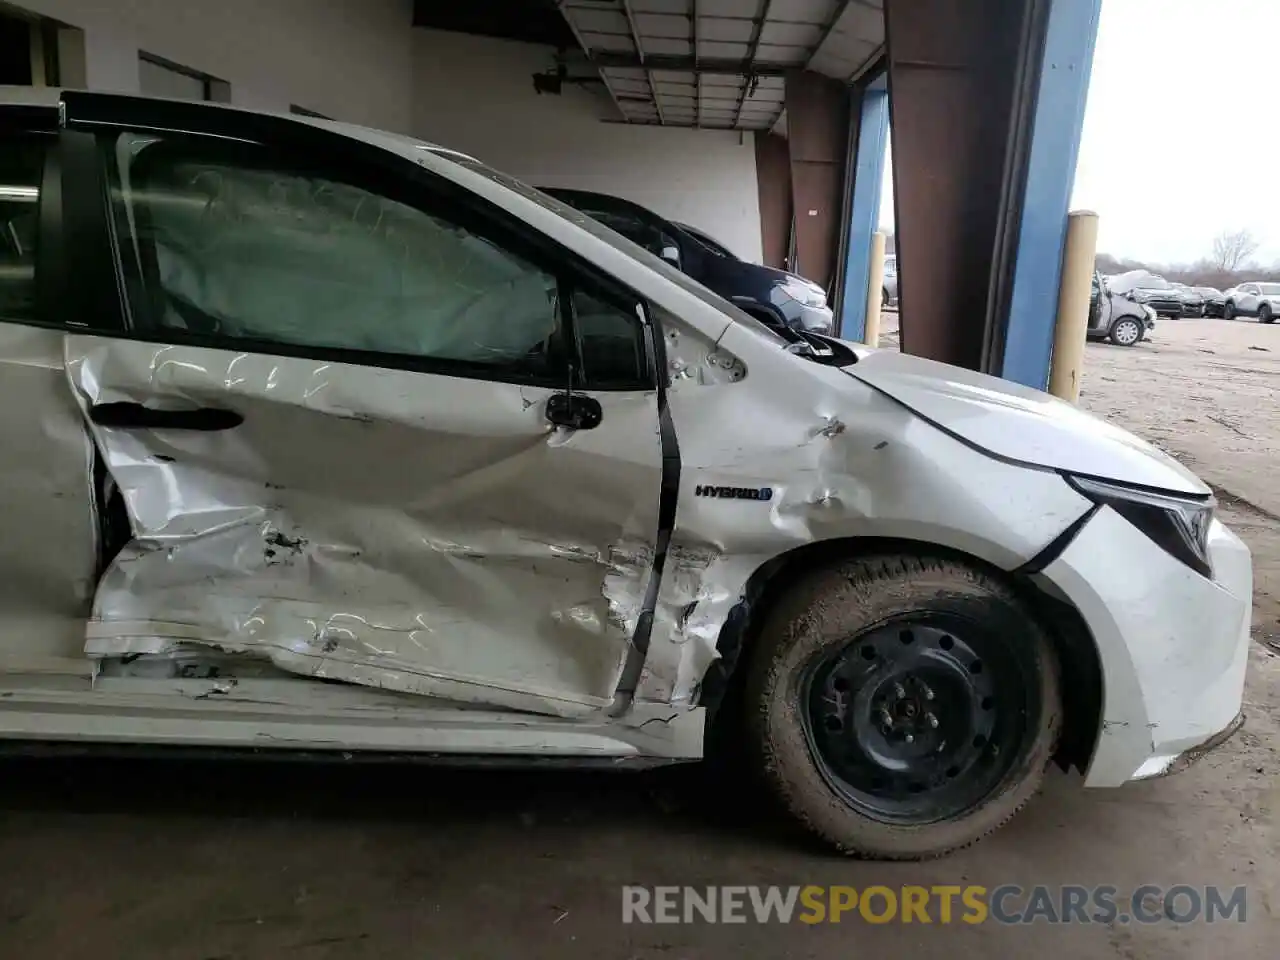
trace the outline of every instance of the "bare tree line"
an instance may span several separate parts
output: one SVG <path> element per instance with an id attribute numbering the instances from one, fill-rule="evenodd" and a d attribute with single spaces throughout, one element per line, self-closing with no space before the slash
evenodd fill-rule
<path id="1" fill-rule="evenodd" d="M 1144 270 L 1164 277 L 1168 280 L 1185 283 L 1192 286 L 1208 286 L 1223 290 L 1249 280 L 1280 281 L 1280 264 L 1264 269 L 1249 260 L 1259 249 L 1259 241 L 1248 229 L 1223 231 L 1215 237 L 1209 254 L 1191 265 L 1168 265 L 1115 257 L 1106 253 L 1098 253 L 1095 263 L 1100 273 L 1111 275 L 1136 270 Z"/>

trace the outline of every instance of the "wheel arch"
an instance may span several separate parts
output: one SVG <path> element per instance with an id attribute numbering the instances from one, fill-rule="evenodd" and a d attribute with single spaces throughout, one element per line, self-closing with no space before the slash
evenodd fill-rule
<path id="1" fill-rule="evenodd" d="M 1064 718 L 1055 760 L 1063 770 L 1074 768 L 1084 774 L 1095 751 L 1102 726 L 1103 674 L 1097 644 L 1080 613 L 1070 602 L 1046 592 L 1032 579 L 1031 571 L 1008 571 L 972 553 L 938 544 L 897 537 L 869 536 L 832 539 L 798 546 L 763 563 L 749 576 L 740 600 L 730 612 L 720 630 L 717 642 L 718 659 L 709 668 L 700 687 L 698 703 L 707 709 L 710 742 L 714 745 L 733 724 L 727 719 L 738 715 L 746 664 L 758 639 L 765 612 L 803 575 L 837 562 L 882 553 L 926 554 L 969 564 L 1010 585 L 1034 610 L 1053 643 L 1062 681 Z"/>

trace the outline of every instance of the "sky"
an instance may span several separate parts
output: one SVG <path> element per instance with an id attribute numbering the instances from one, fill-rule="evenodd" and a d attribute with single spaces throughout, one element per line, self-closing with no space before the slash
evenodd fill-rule
<path id="1" fill-rule="evenodd" d="M 1189 263 L 1209 254 L 1215 235 L 1226 230 L 1249 229 L 1261 245 L 1254 259 L 1267 266 L 1280 259 L 1280 0 L 1103 0 L 1071 208 L 1093 210 L 1099 214 L 1098 251 L 1160 264 Z M 880 218 L 883 226 L 892 230 L 892 187 L 889 161 Z"/>

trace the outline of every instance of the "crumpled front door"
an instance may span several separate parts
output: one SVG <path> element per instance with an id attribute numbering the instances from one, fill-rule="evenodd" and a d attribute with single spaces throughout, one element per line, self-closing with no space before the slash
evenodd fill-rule
<path id="1" fill-rule="evenodd" d="M 564 715 L 587 713 L 611 702 L 653 558 L 661 472 L 656 395 L 650 392 L 599 393 L 604 421 L 592 431 L 551 426 L 544 416 L 549 389 L 312 360 L 88 336 L 66 338 L 67 374 L 125 503 L 134 536 L 115 557 L 98 585 L 86 651 L 96 658 L 207 648 L 262 658 L 302 675 L 487 705 Z"/>

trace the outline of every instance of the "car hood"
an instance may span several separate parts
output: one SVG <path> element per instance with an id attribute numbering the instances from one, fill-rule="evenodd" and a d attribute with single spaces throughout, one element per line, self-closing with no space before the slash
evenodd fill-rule
<path id="1" fill-rule="evenodd" d="M 929 360 L 885 350 L 873 350 L 850 343 L 859 355 L 860 361 L 842 370 L 898 401 L 924 419 L 965 442 L 996 457 L 1033 466 L 1184 494 L 1207 495 L 1211 491 L 1198 477 L 1164 452 L 1126 431 L 1054 397 L 1008 381 Z"/>
<path id="2" fill-rule="evenodd" d="M 820 285 L 799 275 L 765 265 L 741 261 L 754 271 L 761 275 L 769 277 L 779 283 L 789 280 L 793 280 L 812 287 L 825 294 L 825 289 Z"/>

